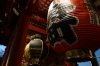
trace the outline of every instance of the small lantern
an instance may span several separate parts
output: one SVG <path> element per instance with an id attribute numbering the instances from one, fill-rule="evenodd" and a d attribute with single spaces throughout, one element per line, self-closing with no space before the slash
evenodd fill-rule
<path id="1" fill-rule="evenodd" d="M 65 53 L 66 59 L 68 61 L 86 61 L 91 59 L 92 57 L 92 52 L 93 52 L 99 48 L 100 40 L 100 19 L 99 15 L 95 9 L 94 10 L 94 5 L 92 4 L 90 0 L 53 0 L 53 1 L 50 5 L 48 12 L 47 19 L 47 33 L 48 39 L 53 50 L 59 54 Z"/>
<path id="2" fill-rule="evenodd" d="M 32 64 L 37 65 L 41 64 L 40 63 L 40 59 L 43 59 L 47 57 L 48 53 L 49 49 L 48 51 L 48 46 L 45 44 L 44 43 L 42 40 L 40 35 L 38 34 L 36 34 L 31 37 L 31 41 L 26 45 L 25 49 L 24 56 L 26 60 L 27 61 Z"/>

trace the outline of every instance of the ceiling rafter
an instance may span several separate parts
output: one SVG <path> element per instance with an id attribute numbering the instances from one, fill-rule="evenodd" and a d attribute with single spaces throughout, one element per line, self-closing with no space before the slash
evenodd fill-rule
<path id="1" fill-rule="evenodd" d="M 49 6 L 52 1 L 53 0 L 39 0 L 39 1 L 36 7 L 33 11 L 33 14 L 36 14 L 46 19 L 47 18 L 47 14 Z"/>
<path id="2" fill-rule="evenodd" d="M 43 18 L 37 15 L 34 14 L 30 17 L 36 20 L 45 24 L 46 24 L 47 21 Z"/>
<path id="3" fill-rule="evenodd" d="M 32 30 L 40 33 L 46 35 L 46 30 L 39 28 L 30 24 L 29 26 L 30 27 L 28 28 Z"/>

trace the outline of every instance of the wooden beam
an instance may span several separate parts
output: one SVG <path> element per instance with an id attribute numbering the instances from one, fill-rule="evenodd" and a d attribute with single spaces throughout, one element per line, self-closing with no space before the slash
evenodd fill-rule
<path id="1" fill-rule="evenodd" d="M 31 23 L 29 26 L 29 30 L 30 28 L 32 30 L 40 33 L 46 35 L 46 30 L 40 28 L 32 25 Z"/>
<path id="2" fill-rule="evenodd" d="M 37 15 L 34 14 L 30 17 L 33 19 L 43 23 L 46 24 L 47 21 L 45 21 L 47 20 Z"/>

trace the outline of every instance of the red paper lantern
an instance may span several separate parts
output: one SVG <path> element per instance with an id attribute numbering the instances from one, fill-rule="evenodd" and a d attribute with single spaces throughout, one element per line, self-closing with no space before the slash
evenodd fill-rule
<path id="1" fill-rule="evenodd" d="M 100 43 L 100 19 L 99 15 L 93 6 L 93 4 L 88 0 L 54 0 L 50 5 L 48 12 L 47 21 L 48 19 L 47 26 L 47 31 L 48 39 L 50 43 L 50 45 L 54 51 L 55 51 L 59 54 L 65 53 L 65 51 L 76 49 L 92 50 L 93 51 L 97 50 L 99 48 L 98 46 Z"/>

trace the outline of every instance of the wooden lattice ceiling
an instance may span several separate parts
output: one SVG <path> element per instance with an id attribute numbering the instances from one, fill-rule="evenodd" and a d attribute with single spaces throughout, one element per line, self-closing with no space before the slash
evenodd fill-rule
<path id="1" fill-rule="evenodd" d="M 46 19 L 47 15 L 47 13 L 49 6 L 52 1 L 53 0 L 39 0 L 39 1 L 36 6 L 34 10 L 33 9 L 33 14 L 36 14 L 41 17 Z"/>

